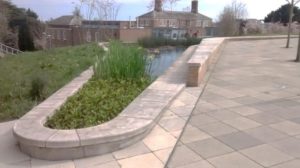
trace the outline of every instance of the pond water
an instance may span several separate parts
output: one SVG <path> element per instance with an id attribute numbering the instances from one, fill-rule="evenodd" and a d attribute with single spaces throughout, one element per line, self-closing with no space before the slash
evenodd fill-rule
<path id="1" fill-rule="evenodd" d="M 149 66 L 150 70 L 149 69 L 151 77 L 154 78 L 158 77 L 164 73 L 177 59 L 178 57 L 182 55 L 182 54 L 185 50 L 185 48 L 174 48 L 172 49 L 166 49 L 160 50 L 160 53 L 156 55 L 155 56 L 152 60 Z"/>

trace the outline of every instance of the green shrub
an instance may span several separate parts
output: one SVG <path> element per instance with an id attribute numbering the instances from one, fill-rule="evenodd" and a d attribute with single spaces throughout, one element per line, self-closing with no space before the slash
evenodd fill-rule
<path id="1" fill-rule="evenodd" d="M 114 118 L 130 103 L 148 86 L 150 81 L 147 79 L 142 78 L 138 80 L 126 80 L 110 79 L 104 80 L 93 78 L 75 95 L 68 99 L 67 103 L 61 107 L 61 109 L 55 113 L 55 115 L 48 120 L 45 125 L 50 128 L 61 129 L 75 129 L 88 127 L 98 125 Z"/>
<path id="2" fill-rule="evenodd" d="M 192 45 L 196 45 L 200 43 L 202 39 L 198 38 L 194 38 L 178 39 L 177 40 L 171 39 L 162 38 L 154 37 L 145 37 L 147 38 L 142 38 L 138 40 L 138 44 L 145 48 L 155 48 L 163 46 L 180 46 L 187 47 Z"/>
<path id="3" fill-rule="evenodd" d="M 48 119 L 45 125 L 51 128 L 60 129 L 75 129 L 98 125 L 114 118 L 146 88 L 151 82 L 146 70 L 147 66 L 147 60 L 143 49 L 136 46 L 122 44 L 117 41 L 111 41 L 107 53 L 103 56 L 99 56 L 94 67 L 94 76 L 79 92 L 70 98 L 67 102 L 60 110 L 56 112 L 54 116 Z"/>
<path id="4" fill-rule="evenodd" d="M 30 94 L 31 99 L 35 101 L 39 101 L 45 98 L 44 96 L 45 96 L 46 80 L 41 76 L 36 76 L 32 79 L 31 83 Z"/>
<path id="5" fill-rule="evenodd" d="M 98 58 L 94 67 L 95 77 L 101 79 L 138 79 L 146 77 L 147 58 L 143 55 L 146 55 L 143 49 L 136 46 L 129 46 L 124 45 L 117 41 L 111 41 L 109 45 L 109 49 L 105 55 Z"/>

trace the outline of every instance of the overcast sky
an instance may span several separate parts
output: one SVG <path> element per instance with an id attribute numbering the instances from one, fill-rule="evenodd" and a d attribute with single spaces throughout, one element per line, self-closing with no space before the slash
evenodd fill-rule
<path id="1" fill-rule="evenodd" d="M 77 2 L 80 0 L 13 0 L 11 1 L 19 7 L 30 8 L 38 14 L 42 20 L 47 20 L 51 18 L 55 18 L 64 15 L 70 15 L 72 12 L 75 6 L 73 2 Z M 262 19 L 271 11 L 276 9 L 282 5 L 286 3 L 286 0 L 239 0 L 247 4 L 248 14 L 248 18 L 253 18 Z M 120 11 L 118 17 L 119 20 L 128 20 L 130 16 L 132 18 L 147 12 L 147 5 L 150 0 L 117 0 L 121 5 Z M 222 10 L 225 5 L 230 4 L 231 0 L 199 0 L 199 12 L 212 18 L 216 19 L 219 14 Z M 175 8 L 180 11 L 184 8 L 190 6 L 191 0 L 180 0 L 175 7 Z"/>

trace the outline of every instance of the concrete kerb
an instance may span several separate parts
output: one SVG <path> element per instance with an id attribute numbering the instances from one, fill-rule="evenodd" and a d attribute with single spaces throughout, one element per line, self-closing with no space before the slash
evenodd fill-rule
<path id="1" fill-rule="evenodd" d="M 185 87 L 185 78 L 178 74 L 176 70 L 179 66 L 186 65 L 185 59 L 178 59 L 168 71 L 154 82 L 127 107 L 123 111 L 119 116 L 108 122 L 97 126 L 82 129 L 66 130 L 57 130 L 48 128 L 44 126 L 47 118 L 52 116 L 67 100 L 67 98 L 73 95 L 82 88 L 85 83 L 92 77 L 93 73 L 92 69 L 87 70 L 64 87 L 59 90 L 42 103 L 34 108 L 14 124 L 13 133 L 19 144 L 21 151 L 35 158 L 46 160 L 65 160 L 81 158 L 109 153 L 122 149 L 135 143 L 143 139 L 149 133 L 160 118 L 166 109 L 170 104 Z M 185 57 L 191 55 L 194 51 L 189 48 L 184 53 Z"/>
<path id="2" fill-rule="evenodd" d="M 236 41 L 257 40 L 270 40 L 283 39 L 287 37 L 285 36 L 244 36 L 239 37 L 228 37 L 214 38 L 210 38 L 204 39 L 200 45 L 198 47 L 195 53 L 190 59 L 188 62 L 188 71 L 186 85 L 189 87 L 195 87 L 199 86 L 202 81 L 209 66 L 212 58 L 219 53 L 226 43 L 226 42 L 231 41 Z M 294 35 L 290 37 L 293 38 L 297 38 L 300 36 Z"/>

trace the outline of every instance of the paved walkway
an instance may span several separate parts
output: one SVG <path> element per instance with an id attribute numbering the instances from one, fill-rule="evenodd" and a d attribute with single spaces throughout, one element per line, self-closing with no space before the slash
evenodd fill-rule
<path id="1" fill-rule="evenodd" d="M 260 168 L 264 167 L 279 168 L 300 168 L 300 162 L 300 65 L 290 61 L 295 59 L 297 40 L 292 40 L 292 44 L 293 48 L 289 49 L 283 48 L 286 40 L 267 40 L 265 41 L 255 41 L 231 42 L 227 44 L 218 62 L 211 75 L 206 88 L 196 107 L 168 165 L 169 168 Z"/>
<path id="2" fill-rule="evenodd" d="M 180 140 L 168 165 L 169 168 L 259 168 L 263 167 L 280 168 L 300 168 L 300 118 L 300 65 L 290 61 L 295 58 L 297 40 L 292 40 L 293 49 L 283 49 L 285 40 L 270 40 L 265 41 L 232 42 L 228 43 L 218 63 L 211 74 L 205 89 Z M 163 167 L 179 136 L 202 89 L 203 88 L 188 88 L 179 95 L 166 112 L 151 133 L 141 142 L 124 150 L 105 155 L 82 159 L 54 162 L 40 160 L 32 158 L 20 152 L 11 131 L 14 121 L 0 124 L 0 168 L 134 168 L 159 168 Z"/>

